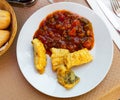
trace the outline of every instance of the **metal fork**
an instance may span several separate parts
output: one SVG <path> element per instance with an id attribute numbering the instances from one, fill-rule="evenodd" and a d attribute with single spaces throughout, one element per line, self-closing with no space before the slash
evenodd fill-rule
<path id="1" fill-rule="evenodd" d="M 113 10 L 118 17 L 120 17 L 120 5 L 118 1 L 119 0 L 110 0 L 112 8 L 113 8 Z"/>

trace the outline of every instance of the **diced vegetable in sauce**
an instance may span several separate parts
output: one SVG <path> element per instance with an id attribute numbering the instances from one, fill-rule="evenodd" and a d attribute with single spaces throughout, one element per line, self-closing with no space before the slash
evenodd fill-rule
<path id="1" fill-rule="evenodd" d="M 51 49 L 53 47 L 58 48 L 62 48 L 67 49 L 71 52 L 73 52 L 79 50 L 83 48 L 92 49 L 92 48 L 94 44 L 94 36 L 91 22 L 87 19 L 71 12 L 66 10 L 59 10 L 50 14 L 40 23 L 39 27 L 35 33 L 33 38 L 39 38 L 37 39 L 41 40 L 45 47 L 47 54 L 51 54 L 50 48 Z"/>

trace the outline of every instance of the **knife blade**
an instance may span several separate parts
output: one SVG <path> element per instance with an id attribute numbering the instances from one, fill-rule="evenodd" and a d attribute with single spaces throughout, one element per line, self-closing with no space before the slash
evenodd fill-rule
<path id="1" fill-rule="evenodd" d="M 100 8 L 105 15 L 111 23 L 116 30 L 120 33 L 120 24 L 118 24 L 117 20 L 115 18 L 112 13 L 105 5 L 101 0 L 96 0 L 97 3 Z"/>

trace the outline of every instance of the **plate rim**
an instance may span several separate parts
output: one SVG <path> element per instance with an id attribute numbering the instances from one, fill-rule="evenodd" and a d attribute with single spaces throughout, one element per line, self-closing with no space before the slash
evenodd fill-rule
<path id="1" fill-rule="evenodd" d="M 60 96 L 50 95 L 38 89 L 32 84 L 31 85 L 31 81 L 30 83 L 29 81 L 24 74 L 20 66 L 20 63 L 18 59 L 18 44 L 20 35 L 19 33 L 17 42 L 16 51 L 18 65 L 20 69 L 20 70 L 22 73 L 24 77 L 30 85 L 40 92 L 49 96 L 60 98 L 67 98 L 79 96 L 84 94 L 92 90 L 102 82 L 106 76 L 110 69 L 112 63 L 113 55 L 113 44 L 112 39 L 109 33 L 109 36 L 111 39 L 111 51 L 112 55 L 111 53 L 111 59 L 110 60 L 108 69 L 102 80 L 96 84 L 96 86 L 84 93 L 78 95 L 66 96 L 62 96 L 64 97 Z M 83 5 L 77 3 L 69 2 L 59 2 L 61 3 L 56 3 L 44 6 L 45 7 L 40 8 L 36 11 L 27 19 L 23 25 L 24 26 L 27 21 L 33 16 L 34 16 L 34 14 L 38 12 L 40 10 L 46 7 L 54 6 L 56 4 L 67 4 L 65 3 L 73 4 L 74 6 L 74 4 L 82 7 L 86 9 L 87 9 L 92 12 L 96 15 L 98 16 L 96 17 L 99 17 L 104 24 L 105 24 L 105 23 L 100 16 L 87 7 Z M 109 32 L 109 30 L 106 26 L 107 31 Z M 22 30 L 23 28 L 22 26 L 22 29 L 20 30 L 20 34 Z"/>

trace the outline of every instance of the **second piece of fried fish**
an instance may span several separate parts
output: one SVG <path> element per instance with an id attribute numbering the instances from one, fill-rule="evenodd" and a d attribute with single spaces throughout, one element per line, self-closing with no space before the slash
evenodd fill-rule
<path id="1" fill-rule="evenodd" d="M 72 53 L 66 54 L 64 57 L 64 64 L 68 67 L 66 68 L 71 69 L 73 67 L 77 66 L 88 63 L 93 60 L 93 56 L 89 53 L 88 49 L 84 48 L 84 49 L 79 50 Z"/>
<path id="2" fill-rule="evenodd" d="M 52 55 L 51 56 L 52 65 L 52 69 L 53 71 L 57 71 L 57 69 L 61 66 L 59 65 L 63 64 L 64 58 L 65 55 L 69 53 L 69 50 L 65 49 L 51 48 Z"/>

